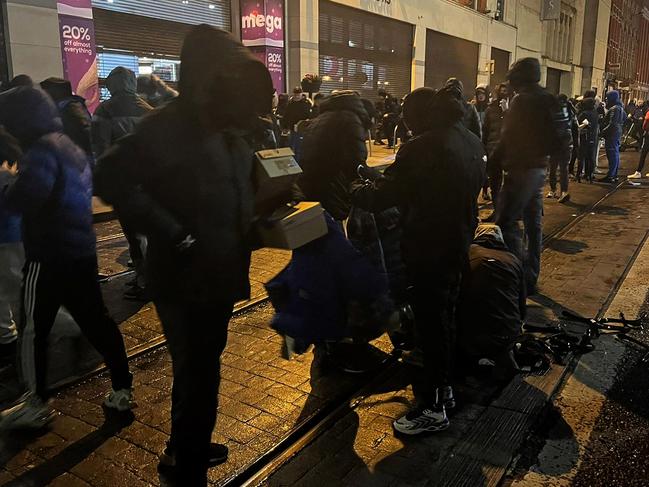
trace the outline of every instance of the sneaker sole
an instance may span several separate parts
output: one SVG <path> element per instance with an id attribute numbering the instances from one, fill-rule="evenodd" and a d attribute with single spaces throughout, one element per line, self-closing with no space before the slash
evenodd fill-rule
<path id="1" fill-rule="evenodd" d="M 437 426 L 430 426 L 425 428 L 411 429 L 401 429 L 401 427 L 395 423 L 393 423 L 393 428 L 399 433 L 411 436 L 419 435 L 419 434 L 439 432 L 445 430 L 450 426 L 450 422 L 447 421 Z"/>
<path id="2" fill-rule="evenodd" d="M 135 403 L 132 403 L 127 406 L 114 405 L 106 401 L 104 401 L 103 405 L 107 408 L 114 411 L 123 412 L 131 411 L 135 406 Z"/>

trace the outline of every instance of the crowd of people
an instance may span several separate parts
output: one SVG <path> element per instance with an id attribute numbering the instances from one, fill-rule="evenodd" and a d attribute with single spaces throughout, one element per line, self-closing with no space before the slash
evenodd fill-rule
<path id="1" fill-rule="evenodd" d="M 250 252 L 259 245 L 253 230 L 265 210 L 256 203 L 253 173 L 255 152 L 286 144 L 294 149 L 302 173 L 295 186 L 276 204 L 316 200 L 326 210 L 333 245 L 311 244 L 294 251 L 292 267 L 322 261 L 333 270 L 346 265 L 348 283 L 333 282 L 341 294 L 371 304 L 382 294 L 382 315 L 400 315 L 401 326 L 387 325 L 394 343 L 405 349 L 420 348 L 424 380 L 414 388 L 418 406 L 394 423 L 395 431 L 411 435 L 448 428 L 447 410 L 455 407 L 453 385 L 458 373 L 458 357 L 489 358 L 499 367 L 512 367 L 508 348 L 519 333 L 525 317 L 525 298 L 535 293 L 540 270 L 544 186 L 549 166 L 551 196 L 567 202 L 569 174 L 593 182 L 600 138 L 604 139 L 610 169 L 603 181 L 616 182 L 624 111 L 617 91 L 607 92 L 605 109 L 590 90 L 577 102 L 551 95 L 540 85 L 541 67 L 535 58 L 518 59 L 492 95 L 486 85 L 476 87 L 474 100 L 467 101 L 462 82 L 452 77 L 441 88 L 417 88 L 400 101 L 381 90 L 375 103 L 350 90 L 317 95 L 311 100 L 297 87 L 291 97 L 276 94 L 267 68 L 230 34 L 201 24 L 188 33 L 181 54 L 182 68 L 177 92 L 154 76 L 140 77 L 120 66 L 105 81 L 111 96 L 90 116 L 83 99 L 73 94 L 68 81 L 51 78 L 38 85 L 25 76 L 16 78 L 0 98 L 0 274 L 0 342 L 4 359 L 12 360 L 20 333 L 19 367 L 27 392 L 23 400 L 2 415 L 2 428 L 41 428 L 53 420 L 47 390 L 47 339 L 59 308 L 64 305 L 106 362 L 113 385 L 105 400 L 106 407 L 127 412 L 135 400 L 122 334 L 106 310 L 97 278 L 97 260 L 91 200 L 94 193 L 113 206 L 127 237 L 136 275 L 124 294 L 126 298 L 154 300 L 173 362 L 172 422 L 170 439 L 158 465 L 161 473 L 186 485 L 206 485 L 207 468 L 227 460 L 227 446 L 210 442 L 216 419 L 221 360 L 234 303 L 249 296 Z M 382 173 L 367 166 L 368 143 L 396 145 L 395 133 L 403 140 L 393 164 Z M 386 277 L 387 285 L 352 272 L 365 255 L 358 247 L 382 252 L 372 270 Z M 477 212 L 480 194 L 494 203 L 494 213 L 480 225 Z M 325 335 L 311 340 L 319 354 L 339 353 Z M 354 327 L 348 307 L 342 312 L 343 334 Z M 376 233 L 362 246 L 368 214 Z M 299 293 L 298 314 L 311 304 Z M 639 172 L 649 149 L 646 134 Z"/>

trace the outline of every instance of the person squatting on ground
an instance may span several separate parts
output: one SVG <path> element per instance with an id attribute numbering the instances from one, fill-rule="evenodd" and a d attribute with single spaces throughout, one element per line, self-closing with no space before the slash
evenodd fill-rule
<path id="1" fill-rule="evenodd" d="M 351 185 L 357 178 L 356 170 L 359 164 L 364 164 L 367 158 L 366 133 L 371 126 L 371 121 L 360 96 L 350 91 L 341 91 L 321 102 L 319 116 L 312 121 L 305 134 L 299 163 L 303 171 L 297 185 L 303 196 L 298 198 L 310 201 L 319 201 L 327 212 L 336 220 L 341 222 L 347 218 L 352 207 L 351 192 Z"/>
<path id="2" fill-rule="evenodd" d="M 565 109 L 560 107 L 556 98 L 539 85 L 541 74 L 539 60 L 532 58 L 523 58 L 515 63 L 506 75 L 512 89 L 516 92 L 504 119 L 501 139 L 492 156 L 503 165 L 505 172 L 504 182 L 497 209 L 496 222 L 500 227 L 508 248 L 524 262 L 528 295 L 534 294 L 539 275 L 542 238 L 543 191 L 549 154 L 566 151 L 572 140 L 572 135 Z M 524 223 L 527 240 L 527 255 L 524 259 L 523 238 L 519 226 L 521 218 Z"/>
<path id="3" fill-rule="evenodd" d="M 507 83 L 502 83 L 497 86 L 494 98 L 489 104 L 484 115 L 484 123 L 482 129 L 482 140 L 488 157 L 486 169 L 490 188 L 494 211 L 488 219 L 489 222 L 494 220 L 503 178 L 503 169 L 500 161 L 493 157 L 494 152 L 500 141 L 504 116 L 508 106 L 509 90 Z"/>
<path id="4" fill-rule="evenodd" d="M 570 196 L 568 192 L 569 178 L 569 166 L 575 146 L 578 146 L 578 130 L 576 118 L 573 113 L 570 102 L 565 94 L 562 94 L 557 97 L 561 110 L 561 119 L 556 121 L 562 124 L 569 124 L 571 131 L 570 144 L 561 148 L 550 156 L 549 171 L 549 178 L 550 190 L 546 197 L 549 198 L 558 198 L 559 203 L 569 202 Z M 557 194 L 557 168 L 559 171 L 561 192 Z"/>
<path id="5" fill-rule="evenodd" d="M 215 425 L 220 377 L 220 357 L 226 344 L 228 324 L 235 302 L 249 297 L 250 287 L 248 275 L 251 254 L 252 226 L 255 209 L 253 177 L 254 150 L 270 147 L 263 144 L 273 127 L 258 116 L 270 113 L 273 91 L 272 81 L 268 70 L 232 34 L 204 25 L 192 29 L 185 39 L 181 54 L 182 68 L 179 83 L 179 97 L 146 117 L 132 135 L 121 140 L 98 162 L 95 176 L 97 194 L 134 222 L 135 229 L 148 237 L 147 277 L 172 359 L 173 373 L 171 435 L 166 449 L 160 458 L 159 471 L 167 478 L 181 480 L 183 486 L 206 486 L 208 467 L 226 461 L 228 451 L 225 445 L 210 443 Z"/>
<path id="6" fill-rule="evenodd" d="M 640 157 L 637 169 L 635 173 L 627 177 L 631 179 L 636 179 L 641 178 L 647 156 L 649 153 L 649 111 L 647 111 L 644 117 L 642 128 L 643 130 L 642 145 L 641 143 Z M 649 177 L 648 173 L 645 177 Z"/>
<path id="7" fill-rule="evenodd" d="M 618 91 L 614 90 L 606 93 L 606 106 L 608 110 L 603 121 L 602 126 L 601 135 L 604 139 L 605 148 L 608 162 L 608 171 L 605 177 L 601 178 L 599 182 L 611 183 L 617 181 L 620 161 L 620 144 L 623 131 L 623 126 L 626 116 Z"/>
<path id="8" fill-rule="evenodd" d="M 130 409 L 132 404 L 132 377 L 129 370 L 123 339 L 116 324 L 107 314 L 97 277 L 96 239 L 92 224 L 92 173 L 87 154 L 62 133 L 62 126 L 57 109 L 50 97 L 38 88 L 23 87 L 0 94 L 0 123 L 22 153 L 18 158 L 18 171 L 3 169 L 7 183 L 0 191 L 0 205 L 21 215 L 23 220 L 23 239 L 26 258 L 23 274 L 24 321 L 22 325 L 20 354 L 22 373 L 29 392 L 26 401 L 8 411 L 2 422 L 5 427 L 42 427 L 53 417 L 47 403 L 48 395 L 46 379 L 49 335 L 59 308 L 65 306 L 90 342 L 102 355 L 111 373 L 113 391 L 106 398 L 105 405 L 120 410 Z"/>
<path id="9" fill-rule="evenodd" d="M 466 265 L 469 247 L 472 241 L 478 218 L 477 198 L 482 187 L 485 155 L 480 139 L 470 132 L 461 122 L 464 112 L 452 89 L 445 88 L 437 92 L 429 88 L 419 88 L 407 96 L 404 106 L 404 120 L 415 136 L 400 148 L 394 162 L 376 182 L 359 188 L 354 192 L 353 201 L 359 207 L 375 212 L 396 206 L 401 210 L 403 230 L 401 246 L 410 284 L 413 288 L 412 304 L 416 321 L 417 339 L 422 346 L 427 384 L 415 390 L 419 405 L 405 416 L 394 423 L 395 430 L 402 433 L 414 434 L 445 429 L 449 424 L 445 409 L 455 406 L 452 392 L 453 358 L 455 351 L 455 305 L 459 290 L 461 269 Z"/>
<path id="10" fill-rule="evenodd" d="M 593 181 L 599 147 L 599 116 L 597 102 L 594 91 L 586 91 L 582 100 L 579 104 L 577 120 L 580 134 L 579 155 L 576 178 L 579 183 L 582 177 L 591 184 Z"/>
<path id="11" fill-rule="evenodd" d="M 107 88 L 111 94 L 111 98 L 101 103 L 94 114 L 92 124 L 92 139 L 95 155 L 98 159 L 118 140 L 132 132 L 143 116 L 154 109 L 137 94 L 137 80 L 134 72 L 124 67 L 116 67 L 111 72 L 106 80 Z M 127 283 L 124 295 L 125 299 L 144 300 L 148 298 L 145 290 L 144 261 L 146 241 L 133 230 L 128 218 L 116 211 L 129 246 L 129 254 L 135 270 L 135 278 Z"/>

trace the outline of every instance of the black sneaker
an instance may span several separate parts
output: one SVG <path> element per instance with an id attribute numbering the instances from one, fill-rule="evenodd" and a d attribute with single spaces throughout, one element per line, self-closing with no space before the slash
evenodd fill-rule
<path id="1" fill-rule="evenodd" d="M 172 480 L 176 475 L 176 461 L 174 453 L 168 445 L 159 457 L 158 472 L 165 477 Z M 226 462 L 227 461 L 228 455 L 228 447 L 225 445 L 216 443 L 212 443 L 210 446 L 207 462 L 208 469 Z"/>
<path id="2" fill-rule="evenodd" d="M 135 301 L 140 301 L 145 302 L 150 300 L 149 296 L 145 289 L 138 285 L 128 287 L 125 291 L 123 295 L 124 299 Z"/>
<path id="3" fill-rule="evenodd" d="M 443 407 L 440 411 L 425 407 L 420 407 L 413 410 L 401 418 L 393 422 L 393 427 L 397 432 L 408 435 L 416 435 L 429 432 L 435 432 L 444 430 L 448 428 L 450 424 Z"/>

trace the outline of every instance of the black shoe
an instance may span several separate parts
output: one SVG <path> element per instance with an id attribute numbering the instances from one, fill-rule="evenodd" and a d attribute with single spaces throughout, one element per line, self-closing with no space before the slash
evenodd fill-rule
<path id="1" fill-rule="evenodd" d="M 13 342 L 6 344 L 0 344 L 0 368 L 2 368 L 15 364 L 16 358 L 17 343 L 15 339 Z"/>
<path id="2" fill-rule="evenodd" d="M 612 183 L 613 181 L 612 177 L 606 176 L 596 181 L 603 183 Z"/>
<path id="3" fill-rule="evenodd" d="M 169 479 L 174 479 L 177 475 L 177 468 L 175 454 L 168 445 L 159 457 L 158 472 L 165 477 Z M 207 461 L 207 467 L 210 468 L 221 464 L 228 460 L 228 448 L 226 445 L 215 443 L 211 443 Z"/>
<path id="4" fill-rule="evenodd" d="M 354 374 L 363 374 L 375 370 L 383 364 L 389 356 L 370 344 L 366 343 L 335 343 L 327 346 L 327 359 L 337 368 L 347 373 Z"/>
<path id="5" fill-rule="evenodd" d="M 135 286 L 131 286 L 126 289 L 123 295 L 124 299 L 136 301 L 141 301 L 146 302 L 150 300 L 150 298 L 145 288 L 142 287 L 136 284 Z"/>

